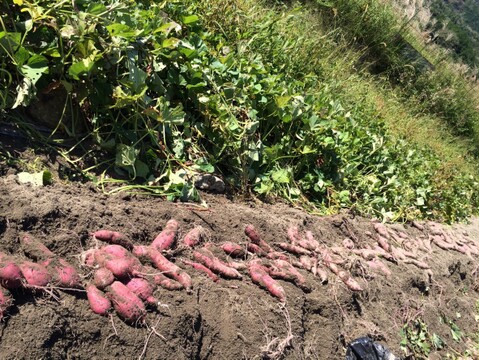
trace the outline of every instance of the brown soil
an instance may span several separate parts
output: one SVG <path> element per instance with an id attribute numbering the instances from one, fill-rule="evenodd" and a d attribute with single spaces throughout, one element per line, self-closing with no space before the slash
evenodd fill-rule
<path id="1" fill-rule="evenodd" d="M 361 258 L 344 250 L 347 263 L 343 265 L 365 289 L 360 292 L 352 292 L 337 277 L 330 273 L 330 282 L 324 285 L 312 273 L 300 270 L 313 290 L 307 294 L 290 282 L 279 281 L 286 291 L 287 301 L 283 306 L 266 291 L 253 284 L 245 271 L 243 281 L 222 279 L 216 283 L 190 268 L 184 268 L 192 276 L 194 285 L 193 292 L 158 290 L 156 294 L 161 304 L 156 311 L 150 310 L 146 320 L 147 326 L 129 326 L 114 314 L 109 318 L 96 315 L 90 311 L 85 293 L 53 290 L 37 293 L 20 290 L 14 292 L 14 303 L 1 323 L 0 358 L 5 359 L 134 359 L 258 359 L 263 358 L 306 359 L 344 359 L 346 343 L 356 338 L 367 335 L 387 346 L 397 355 L 402 355 L 400 330 L 405 323 L 421 319 L 428 325 L 430 334 L 438 334 L 448 346 L 446 350 L 432 352 L 431 358 L 445 356 L 446 351 L 464 352 L 464 342 L 453 341 L 450 327 L 441 317 L 454 321 L 465 335 L 477 332 L 476 320 L 477 280 L 474 272 L 478 261 L 456 251 L 445 251 L 432 244 L 432 252 L 419 251 L 420 258 L 429 264 L 433 276 L 412 264 L 385 262 L 392 272 L 390 278 L 373 273 Z M 68 182 L 55 177 L 53 185 L 37 188 L 18 182 L 15 168 L 0 163 L 0 250 L 24 259 L 19 243 L 19 236 L 26 231 L 42 242 L 55 253 L 66 258 L 78 268 L 87 283 L 91 270 L 80 266 L 79 253 L 96 245 L 89 233 L 99 229 L 113 229 L 124 233 L 135 243 L 148 244 L 162 229 L 168 219 L 175 218 L 180 224 L 181 235 L 198 224 L 208 228 L 212 243 L 231 241 L 244 244 L 247 239 L 244 234 L 245 224 L 253 224 L 267 242 L 277 248 L 277 243 L 287 241 L 286 233 L 289 226 L 296 225 L 302 230 L 311 230 L 322 244 L 334 249 L 347 237 L 353 240 L 357 248 L 375 244 L 377 235 L 370 220 L 346 213 L 330 217 L 313 216 L 284 204 L 271 204 L 230 200 L 226 196 L 202 194 L 209 207 L 207 211 L 194 205 L 170 203 L 158 198 L 126 195 L 106 196 L 91 185 Z M 393 234 L 404 232 L 412 242 L 427 239 L 434 231 L 434 224 L 426 224 L 423 231 L 409 224 L 395 224 L 388 227 Z M 459 227 L 451 234 L 464 241 L 479 243 L 479 227 L 477 223 Z M 180 258 L 191 258 L 191 254 L 183 251 L 171 259 L 181 266 Z"/>

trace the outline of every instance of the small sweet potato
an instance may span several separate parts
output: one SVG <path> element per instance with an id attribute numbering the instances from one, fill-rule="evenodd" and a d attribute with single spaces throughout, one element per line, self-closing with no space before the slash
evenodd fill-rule
<path id="1" fill-rule="evenodd" d="M 241 245 L 231 242 L 225 242 L 225 243 L 221 245 L 221 247 L 226 254 L 232 257 L 236 258 L 240 257 L 244 258 L 246 255 L 246 253 L 244 249 Z"/>
<path id="2" fill-rule="evenodd" d="M 219 277 L 208 268 L 202 264 L 196 262 L 186 261 L 188 260 L 183 260 L 183 263 L 190 266 L 199 271 L 204 273 L 211 279 L 215 282 L 219 281 Z"/>
<path id="3" fill-rule="evenodd" d="M 346 285 L 350 290 L 355 291 L 363 291 L 362 287 L 359 284 L 347 271 L 341 270 L 337 273 L 337 275 Z"/>
<path id="4" fill-rule="evenodd" d="M 266 253 L 259 245 L 252 243 L 247 243 L 247 251 L 251 253 L 255 254 L 261 257 L 263 257 L 267 255 L 267 251 Z"/>
<path id="5" fill-rule="evenodd" d="M 53 285 L 65 288 L 81 288 L 81 279 L 75 268 L 65 260 L 60 258 L 52 258 L 54 259 L 49 259 L 41 263 L 43 265 L 47 268 L 52 275 L 52 283 Z"/>
<path id="6" fill-rule="evenodd" d="M 251 278 L 254 283 L 262 287 L 270 292 L 274 296 L 282 302 L 286 302 L 286 295 L 284 290 L 282 286 L 273 279 L 268 273 L 265 267 L 255 261 L 250 262 L 248 270 Z"/>
<path id="7" fill-rule="evenodd" d="M 55 254 L 46 247 L 45 245 L 28 234 L 24 234 L 21 238 L 21 242 L 22 248 L 26 255 L 35 260 L 46 259 L 50 258 L 55 257 Z"/>
<path id="8" fill-rule="evenodd" d="M 90 283 L 86 288 L 87 297 L 91 310 L 95 313 L 99 315 L 107 315 L 112 306 L 110 301 L 103 292 Z"/>
<path id="9" fill-rule="evenodd" d="M 101 267 L 96 270 L 94 274 L 93 283 L 97 288 L 101 290 L 112 284 L 115 280 L 113 273 L 109 270 L 103 267 Z"/>
<path id="10" fill-rule="evenodd" d="M 311 291 L 311 287 L 306 284 L 306 281 L 302 274 L 296 269 L 293 266 L 293 265 L 284 260 L 278 259 L 273 262 L 273 266 L 268 268 L 268 272 L 273 278 L 277 278 L 282 279 L 293 282 L 293 283 L 304 291 L 309 292 Z"/>
<path id="11" fill-rule="evenodd" d="M 124 247 L 120 245 L 113 244 L 111 245 L 107 245 L 100 248 L 101 251 L 105 253 L 113 256 L 118 258 L 122 258 L 131 256 L 131 253 Z"/>
<path id="12" fill-rule="evenodd" d="M 273 251 L 268 253 L 267 252 L 266 257 L 269 259 L 276 260 L 274 259 L 279 259 L 287 261 L 290 259 L 290 256 L 287 255 L 282 252 L 277 251 Z"/>
<path id="13" fill-rule="evenodd" d="M 233 279 L 241 279 L 242 276 L 237 270 L 230 267 L 225 263 L 224 263 L 213 255 L 209 250 L 203 248 L 199 251 L 195 251 L 193 254 L 194 259 L 208 268 L 215 273 L 223 277 Z"/>
<path id="14" fill-rule="evenodd" d="M 137 258 L 130 256 L 131 257 L 117 258 L 109 258 L 104 261 L 103 266 L 112 272 L 115 277 L 121 279 L 125 279 L 134 276 L 135 272 L 141 271 L 141 264 Z"/>
<path id="15" fill-rule="evenodd" d="M 295 255 L 311 255 L 311 251 L 308 250 L 298 245 L 295 245 L 287 243 L 279 243 L 278 246 L 283 250 Z"/>
<path id="16" fill-rule="evenodd" d="M 378 271 L 384 275 L 384 276 L 388 277 L 392 274 L 388 267 L 380 260 L 376 258 L 373 259 L 366 262 L 371 268 L 372 269 Z"/>
<path id="17" fill-rule="evenodd" d="M 420 261 L 416 259 L 407 258 L 402 261 L 407 264 L 411 264 L 421 269 L 430 269 L 430 266 L 426 263 L 422 261 Z"/>
<path id="18" fill-rule="evenodd" d="M 129 239 L 123 234 L 115 231 L 105 230 L 99 230 L 91 234 L 98 240 L 112 244 L 120 245 L 129 250 L 133 249 L 133 245 Z"/>
<path id="19" fill-rule="evenodd" d="M 20 268 L 14 260 L 14 259 L 7 256 L 1 257 L 0 262 L 0 285 L 8 289 L 14 289 L 22 286 L 23 276 Z"/>
<path id="20" fill-rule="evenodd" d="M 290 226 L 287 231 L 288 239 L 290 240 L 291 244 L 295 244 L 294 245 L 300 240 L 299 230 L 297 226 Z"/>
<path id="21" fill-rule="evenodd" d="M 144 304 L 140 298 L 135 294 L 125 285 L 118 281 L 114 281 L 107 289 L 107 296 L 112 303 L 114 308 L 119 316 L 126 322 L 133 324 L 142 323 L 146 315 L 146 310 Z"/>
<path id="22" fill-rule="evenodd" d="M 354 249 L 355 245 L 355 244 L 352 239 L 348 238 L 345 238 L 342 243 L 343 246 L 347 249 Z"/>
<path id="23" fill-rule="evenodd" d="M 156 298 L 153 295 L 155 288 L 149 281 L 143 278 L 132 278 L 127 282 L 126 286 L 143 301 L 150 305 L 156 305 L 158 302 Z"/>
<path id="24" fill-rule="evenodd" d="M 390 239 L 390 234 L 387 228 L 384 224 L 380 223 L 374 223 L 373 226 L 376 232 L 380 235 L 387 239 Z"/>
<path id="25" fill-rule="evenodd" d="M 387 238 L 383 237 L 382 235 L 378 235 L 377 241 L 380 247 L 384 249 L 387 252 L 391 251 L 390 250 L 390 246 Z"/>
<path id="26" fill-rule="evenodd" d="M 245 227 L 245 233 L 251 241 L 252 243 L 257 245 L 267 253 L 273 251 L 273 248 L 267 243 L 263 240 L 261 238 L 259 234 L 252 224 L 250 224 Z"/>
<path id="27" fill-rule="evenodd" d="M 32 287 L 44 287 L 48 285 L 52 280 L 52 276 L 46 267 L 40 264 L 28 261 L 25 261 L 19 265 L 21 271 L 26 283 L 25 286 L 27 287 L 31 286 Z"/>
<path id="28" fill-rule="evenodd" d="M 176 265 L 163 256 L 157 249 L 150 247 L 148 250 L 148 254 L 155 267 L 161 271 L 167 276 L 177 281 L 184 286 L 185 289 L 189 290 L 192 286 L 191 278 L 189 275 Z"/>
<path id="29" fill-rule="evenodd" d="M 182 243 L 188 247 L 194 247 L 198 245 L 203 241 L 206 236 L 206 230 L 201 226 L 196 226 L 187 233 L 184 237 L 182 241 Z"/>
<path id="30" fill-rule="evenodd" d="M 179 226 L 178 222 L 174 219 L 169 219 L 165 227 L 160 233 L 154 240 L 150 245 L 160 251 L 165 250 L 172 248 L 176 238 Z"/>

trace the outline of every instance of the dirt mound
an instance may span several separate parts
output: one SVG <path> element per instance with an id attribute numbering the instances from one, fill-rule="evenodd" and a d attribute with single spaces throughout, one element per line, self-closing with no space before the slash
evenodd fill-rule
<path id="1" fill-rule="evenodd" d="M 382 260 L 392 273 L 388 277 L 367 265 L 367 259 L 344 248 L 345 238 L 349 239 L 355 249 L 375 248 L 380 231 L 375 222 L 346 213 L 331 217 L 317 217 L 283 204 L 271 205 L 253 202 L 236 202 L 221 196 L 203 195 L 210 208 L 206 209 L 190 204 L 179 204 L 124 194 L 107 197 L 90 186 L 68 183 L 36 188 L 18 182 L 14 173 L 0 178 L 0 250 L 23 257 L 19 242 L 20 234 L 27 232 L 44 243 L 48 248 L 77 266 L 86 280 L 90 275 L 88 269 L 80 267 L 78 254 L 96 245 L 90 235 L 93 231 L 104 228 L 121 231 L 137 244 L 149 244 L 172 217 L 179 221 L 181 234 L 197 225 L 208 228 L 210 241 L 217 244 L 227 241 L 245 244 L 245 224 L 254 224 L 265 240 L 276 248 L 278 243 L 286 241 L 289 226 L 297 226 L 300 231 L 310 230 L 321 244 L 331 250 L 332 257 L 340 257 L 346 261 L 338 266 L 349 271 L 362 286 L 364 291 L 351 291 L 339 278 L 329 271 L 329 283 L 323 284 L 310 272 L 300 270 L 313 290 L 306 293 L 290 282 L 280 281 L 287 294 L 287 302 L 283 305 L 245 276 L 243 280 L 221 280 L 215 283 L 203 275 L 185 267 L 193 279 L 193 292 L 161 290 L 156 293 L 160 302 L 157 312 L 149 314 L 146 327 L 128 326 L 114 314 L 110 319 L 93 314 L 83 292 L 66 292 L 52 291 L 40 295 L 21 290 L 14 293 L 15 303 L 1 323 L 0 352 L 5 359 L 69 358 L 222 359 L 284 358 L 289 359 L 344 359 L 346 343 L 358 337 L 367 335 L 385 344 L 397 355 L 401 355 L 400 342 L 406 339 L 409 346 L 422 345 L 406 333 L 419 334 L 421 325 L 427 325 L 426 334 L 435 334 L 443 343 L 442 350 L 430 352 L 443 355 L 452 348 L 458 353 L 465 351 L 465 342 L 457 342 L 454 324 L 463 335 L 475 332 L 477 286 L 475 274 L 477 261 L 474 245 L 479 237 L 476 224 L 450 231 L 437 224 L 395 225 L 386 227 L 388 243 L 406 253 L 405 259 L 396 253 L 391 261 Z M 446 250 L 438 246 L 442 240 L 455 246 Z M 426 264 L 425 270 L 413 262 L 413 253 L 417 261 Z M 468 252 L 458 249 L 464 244 L 472 250 Z"/>

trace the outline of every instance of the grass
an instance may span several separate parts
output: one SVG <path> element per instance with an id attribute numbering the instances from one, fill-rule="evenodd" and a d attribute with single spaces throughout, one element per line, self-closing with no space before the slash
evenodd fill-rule
<path id="1" fill-rule="evenodd" d="M 19 50 L 13 54 L 11 46 L 0 48 L 7 55 L 2 66 L 21 85 L 11 84 L 3 97 L 6 110 L 28 103 L 32 95 L 61 87 L 80 109 L 91 130 L 88 136 L 97 146 L 87 151 L 125 182 L 122 188 L 187 200 L 199 199 L 191 181 L 196 172 L 214 172 L 220 174 L 238 191 L 255 193 L 260 196 L 280 196 L 314 210 L 329 213 L 348 208 L 387 220 L 406 220 L 419 217 L 455 221 L 477 212 L 479 200 L 472 157 L 474 135 L 464 136 L 475 122 L 468 118 L 474 103 L 452 66 L 418 75 L 402 62 L 396 33 L 401 23 L 381 3 L 370 0 L 338 1 L 335 7 L 312 1 L 304 4 L 243 0 L 182 1 L 150 5 L 133 1 L 115 7 L 106 0 L 94 5 L 79 1 L 75 10 L 70 3 L 60 2 L 49 10 L 48 16 L 57 17 L 54 26 L 45 25 L 42 3 L 21 2 L 30 9 L 3 20 L 3 42 L 14 42 Z M 21 37 L 15 31 L 31 15 L 38 26 L 27 27 Z M 71 151 L 63 149 L 62 156 L 69 159 Z M 98 186 L 104 186 L 106 177 L 99 177 Z M 114 177 L 109 183 L 121 185 Z"/>

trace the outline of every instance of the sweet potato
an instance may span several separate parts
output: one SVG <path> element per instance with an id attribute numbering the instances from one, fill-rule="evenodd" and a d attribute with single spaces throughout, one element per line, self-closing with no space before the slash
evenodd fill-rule
<path id="1" fill-rule="evenodd" d="M 132 278 L 127 282 L 126 286 L 143 301 L 150 305 L 156 305 L 158 302 L 156 298 L 153 295 L 155 288 L 150 282 L 143 278 Z"/>
<path id="2" fill-rule="evenodd" d="M 203 248 L 199 251 L 193 252 L 193 256 L 196 261 L 202 264 L 208 268 L 213 272 L 223 277 L 231 279 L 241 279 L 242 276 L 237 270 L 230 267 L 228 265 L 217 258 L 208 250 Z"/>
<path id="3" fill-rule="evenodd" d="M 348 238 L 345 238 L 342 243 L 345 248 L 348 249 L 354 249 L 355 245 L 355 244 L 352 239 Z"/>
<path id="4" fill-rule="evenodd" d="M 301 238 L 299 234 L 299 230 L 297 226 L 290 226 L 287 231 L 287 234 L 291 244 L 295 245 Z"/>
<path id="5" fill-rule="evenodd" d="M 133 324 L 142 323 L 146 315 L 146 312 L 144 304 L 140 298 L 135 294 L 125 285 L 118 281 L 114 281 L 107 289 L 107 296 L 112 303 L 114 308 L 119 316 L 126 322 Z"/>
<path id="6" fill-rule="evenodd" d="M 100 251 L 118 258 L 122 258 L 131 256 L 131 253 L 124 247 L 120 245 L 118 245 L 112 244 L 114 245 L 109 245 L 101 247 Z"/>
<path id="7" fill-rule="evenodd" d="M 390 250 L 390 246 L 388 242 L 388 239 L 382 236 L 383 235 L 378 235 L 377 241 L 380 247 L 384 249 L 385 251 L 389 252 Z"/>
<path id="8" fill-rule="evenodd" d="M 241 245 L 231 242 L 225 242 L 225 243 L 221 245 L 221 247 L 226 254 L 232 257 L 236 258 L 240 257 L 244 258 L 246 255 L 246 253 L 244 249 Z"/>
<path id="9" fill-rule="evenodd" d="M 14 289 L 22 286 L 23 276 L 19 266 L 16 263 L 13 258 L 7 256 L 3 257 L 3 255 L 0 260 L 0 285 L 8 289 Z"/>
<path id="10" fill-rule="evenodd" d="M 27 287 L 31 286 L 32 287 L 44 287 L 48 285 L 52 280 L 52 276 L 46 267 L 37 263 L 32 262 L 28 261 L 25 261 L 19 265 L 21 271 L 26 283 L 25 286 Z"/>
<path id="11" fill-rule="evenodd" d="M 282 302 L 286 302 L 286 295 L 284 290 L 281 285 L 274 280 L 268 273 L 266 269 L 263 266 L 256 262 L 252 261 L 249 266 L 249 273 L 251 278 L 254 283 L 262 287 L 270 292 L 274 296 Z"/>
<path id="12" fill-rule="evenodd" d="M 88 284 L 86 288 L 87 297 L 91 310 L 95 313 L 99 315 L 107 315 L 112 306 L 111 302 L 102 291 L 97 288 L 92 284 Z"/>
<path id="13" fill-rule="evenodd" d="M 372 267 L 370 268 L 372 269 L 381 272 L 384 276 L 388 277 L 391 276 L 391 272 L 387 266 L 377 258 L 374 258 L 374 259 L 367 261 L 368 266 Z"/>
<path id="14" fill-rule="evenodd" d="M 103 267 L 101 267 L 96 270 L 94 274 L 93 283 L 97 288 L 101 290 L 112 284 L 115 280 L 113 273 L 109 270 Z"/>
<path id="15" fill-rule="evenodd" d="M 268 253 L 267 252 L 266 257 L 269 259 L 279 259 L 288 261 L 290 258 L 291 257 L 287 255 L 282 252 L 277 251 L 273 251 Z"/>
<path id="16" fill-rule="evenodd" d="M 297 245 L 290 244 L 286 243 L 279 243 L 278 246 L 283 250 L 295 255 L 311 255 L 311 251 Z"/>
<path id="17" fill-rule="evenodd" d="M 105 230 L 99 230 L 91 234 L 98 240 L 112 244 L 120 245 L 129 250 L 133 249 L 133 245 L 129 239 L 123 234 L 115 231 Z"/>
<path id="18" fill-rule="evenodd" d="M 45 245 L 28 234 L 24 234 L 21 238 L 21 242 L 22 248 L 26 255 L 33 259 L 33 260 L 46 259 L 50 258 L 55 257 L 55 254 L 46 247 Z"/>
<path id="19" fill-rule="evenodd" d="M 126 251 L 126 253 L 119 248 L 115 248 L 115 251 L 111 251 L 112 253 L 107 253 L 102 249 L 96 249 L 93 254 L 94 256 L 94 264 L 99 266 L 104 267 L 111 271 L 115 277 L 122 279 L 128 278 L 134 276 L 135 273 L 141 270 L 141 264 L 137 257 L 133 256 L 130 252 Z M 111 255 L 113 253 L 116 255 Z"/>
<path id="20" fill-rule="evenodd" d="M 215 282 L 219 281 L 219 277 L 208 268 L 202 264 L 196 262 L 186 261 L 188 260 L 183 260 L 183 261 L 185 264 L 190 266 L 199 271 L 204 273 L 211 279 Z"/>
<path id="21" fill-rule="evenodd" d="M 387 228 L 384 224 L 380 223 L 374 223 L 373 226 L 376 232 L 380 235 L 386 238 L 386 239 L 390 239 L 390 235 L 388 230 Z"/>
<path id="22" fill-rule="evenodd" d="M 318 248 L 320 247 L 320 246 L 319 242 L 315 239 L 313 233 L 309 230 L 305 232 L 306 239 L 302 239 L 302 241 L 298 242 L 298 246 L 299 245 L 309 250 L 314 251 Z"/>
<path id="23" fill-rule="evenodd" d="M 143 266 L 141 272 L 136 273 L 134 276 L 144 278 L 153 283 L 165 289 L 170 290 L 180 290 L 184 289 L 184 286 L 178 282 L 172 279 L 167 277 L 158 270 L 150 266 Z"/>
<path id="24" fill-rule="evenodd" d="M 201 226 L 196 226 L 185 235 L 182 241 L 182 243 L 188 247 L 192 247 L 196 246 L 201 243 L 204 239 L 206 235 L 206 230 Z"/>
<path id="25" fill-rule="evenodd" d="M 294 265 L 304 269 L 310 271 L 311 271 L 312 268 L 314 264 L 313 258 L 305 255 L 301 255 L 303 256 L 300 256 L 299 263 L 296 265 L 296 262 Z"/>
<path id="26" fill-rule="evenodd" d="M 422 261 L 420 261 L 416 259 L 407 258 L 402 261 L 407 264 L 411 264 L 421 269 L 430 269 L 430 266 L 426 263 Z"/>
<path id="27" fill-rule="evenodd" d="M 306 283 L 306 281 L 302 274 L 296 269 L 287 261 L 279 259 L 273 261 L 273 267 L 268 268 L 268 272 L 273 278 L 278 277 L 276 278 L 281 278 L 285 280 L 291 281 L 303 290 L 307 292 L 311 291 L 311 289 Z"/>
<path id="28" fill-rule="evenodd" d="M 167 276 L 177 281 L 184 286 L 184 288 L 188 290 L 191 289 L 192 285 L 191 279 L 189 275 L 176 265 L 163 256 L 157 249 L 150 247 L 148 250 L 148 254 L 155 267 L 161 271 Z"/>
<path id="29" fill-rule="evenodd" d="M 247 266 L 245 262 L 231 261 L 230 259 L 227 264 L 230 267 L 239 271 L 242 270 L 246 270 L 247 268 Z"/>
<path id="30" fill-rule="evenodd" d="M 355 291 L 363 291 L 362 287 L 360 285 L 347 271 L 343 270 L 339 271 L 337 275 L 346 285 L 350 290 Z"/>
<path id="31" fill-rule="evenodd" d="M 149 258 L 149 248 L 148 246 L 140 245 L 134 245 L 132 249 L 132 254 L 136 257 L 140 259 L 145 258 Z"/>
<path id="32" fill-rule="evenodd" d="M 154 240 L 150 245 L 160 251 L 165 250 L 172 248 L 176 238 L 179 226 L 177 221 L 174 219 L 170 219 L 166 224 L 165 228 L 160 233 Z"/>
<path id="33" fill-rule="evenodd" d="M 266 253 L 259 245 L 252 243 L 247 243 L 247 250 L 251 253 L 258 255 L 258 256 L 263 257 L 267 255 L 267 251 Z"/>
<path id="34" fill-rule="evenodd" d="M 153 277 L 153 280 L 155 284 L 165 289 L 172 291 L 181 290 L 185 288 L 184 286 L 177 281 L 176 281 L 172 279 L 168 278 L 162 274 L 158 274 Z"/>
<path id="35" fill-rule="evenodd" d="M 81 288 L 81 279 L 75 268 L 65 260 L 60 258 L 52 258 L 54 259 L 49 259 L 41 263 L 43 265 L 47 268 L 52 275 L 52 285 L 67 288 Z"/>
<path id="36" fill-rule="evenodd" d="M 378 255 L 378 252 L 374 250 L 370 249 L 352 249 L 351 252 L 353 252 L 355 254 L 360 256 L 367 261 L 375 259 Z"/>
<path id="37" fill-rule="evenodd" d="M 317 267 L 316 270 L 317 275 L 320 279 L 322 284 L 327 284 L 328 282 L 328 275 L 327 271 L 320 267 Z"/>
<path id="38" fill-rule="evenodd" d="M 263 240 L 261 238 L 259 234 L 252 224 L 250 224 L 245 227 L 245 233 L 251 241 L 252 243 L 257 245 L 267 253 L 273 251 L 273 248 Z"/>
<path id="39" fill-rule="evenodd" d="M 134 276 L 136 272 L 141 271 L 141 264 L 137 258 L 130 256 L 132 257 L 118 258 L 109 258 L 104 262 L 103 266 L 112 272 L 115 277 L 121 279 L 125 279 Z"/>

